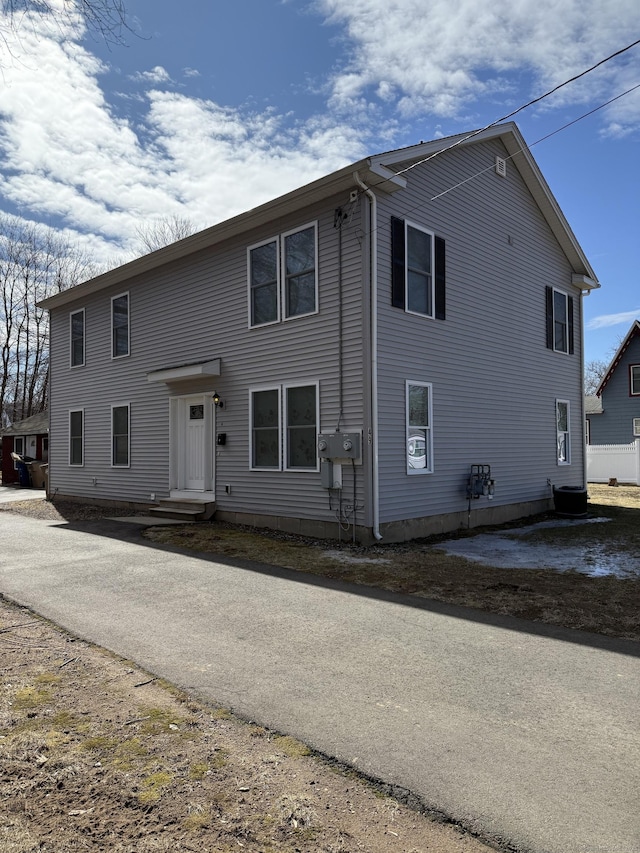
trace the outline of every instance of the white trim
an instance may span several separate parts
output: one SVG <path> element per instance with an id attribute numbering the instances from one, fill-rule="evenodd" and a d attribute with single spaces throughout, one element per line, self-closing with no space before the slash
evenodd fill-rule
<path id="1" fill-rule="evenodd" d="M 111 449 L 111 468 L 131 468 L 131 405 L 128 403 L 121 403 L 111 404 L 110 423 Z M 114 409 L 127 408 L 127 464 L 114 462 L 115 453 L 114 440 L 115 436 L 114 431 Z"/>
<path id="2" fill-rule="evenodd" d="M 215 494 L 216 465 L 215 452 L 216 413 L 212 398 L 213 390 L 169 397 L 170 437 L 169 484 L 172 497 L 182 491 L 196 494 Z M 186 422 L 187 408 L 190 404 L 203 405 L 204 418 L 203 455 L 204 480 L 202 489 L 186 488 Z"/>
<path id="3" fill-rule="evenodd" d="M 632 422 L 633 430 L 633 434 L 634 438 L 640 437 L 640 417 L 636 418 L 633 418 L 633 424 Z"/>
<path id="4" fill-rule="evenodd" d="M 404 448 L 406 463 L 406 473 L 411 476 L 417 475 L 430 474 L 434 473 L 433 446 L 433 383 L 417 380 L 405 380 L 405 435 Z M 428 409 L 428 425 L 411 425 L 409 414 L 409 392 L 411 386 L 426 388 L 428 393 L 427 405 Z M 414 468 L 409 465 L 408 446 L 412 429 L 420 433 L 425 431 L 425 441 L 426 463 L 424 468 Z"/>
<path id="5" fill-rule="evenodd" d="M 280 241 L 281 245 L 280 254 L 281 271 L 280 274 L 282 307 L 280 312 L 283 322 L 298 319 L 302 317 L 311 316 L 319 312 L 319 290 L 318 283 L 319 279 L 318 260 L 319 247 L 318 238 L 318 226 L 317 220 L 280 234 Z M 288 315 L 286 310 L 287 306 L 287 283 L 286 260 L 286 238 L 311 228 L 314 229 L 314 310 L 299 314 Z"/>
<path id="6" fill-rule="evenodd" d="M 556 439 L 556 461 L 559 466 L 571 465 L 571 423 L 570 400 L 556 398 L 555 403 Z M 558 408 L 561 403 L 567 406 L 567 430 L 559 430 L 558 419 Z M 565 450 L 565 459 L 560 459 L 560 445 L 559 438 L 561 434 L 564 436 Z"/>
<path id="7" fill-rule="evenodd" d="M 629 379 L 630 383 L 629 388 L 629 393 L 631 397 L 640 396 L 640 364 L 629 364 Z M 637 383 L 634 383 L 634 379 L 633 375 L 634 371 L 634 367 L 638 372 L 638 376 Z M 638 390 L 634 390 L 634 384 L 637 384 Z"/>
<path id="8" fill-rule="evenodd" d="M 85 447 L 85 411 L 83 407 L 78 409 L 68 409 L 68 465 L 71 467 L 84 467 Z M 82 462 L 79 463 L 71 461 L 71 437 L 71 415 L 81 412 L 82 418 L 81 449 Z"/>
<path id="9" fill-rule="evenodd" d="M 111 356 L 112 360 L 129 357 L 131 352 L 130 327 L 130 318 L 131 308 L 129 291 L 125 291 L 116 295 L 111 298 L 111 314 L 110 319 L 111 327 Z M 115 328 L 114 323 L 114 301 L 123 297 L 127 297 L 127 352 L 119 355 L 116 355 L 114 351 L 115 347 L 114 332 Z"/>
<path id="10" fill-rule="evenodd" d="M 14 436 L 13 441 L 13 452 L 23 457 L 25 454 L 26 436 Z M 18 461 L 13 459 L 13 469 L 17 471 L 18 469 Z M 17 441 L 21 443 L 21 448 L 22 449 L 18 450 L 16 445 Z"/>
<path id="11" fill-rule="evenodd" d="M 248 311 L 248 328 L 260 328 L 279 323 L 281 318 L 281 270 L 280 247 L 280 237 L 277 235 L 251 245 L 247 247 L 247 289 Z M 252 271 L 251 258 L 251 253 L 255 250 L 275 242 L 276 250 L 276 318 L 262 323 L 253 324 L 253 311 L 251 269 Z"/>
<path id="12" fill-rule="evenodd" d="M 405 312 L 412 315 L 430 319 L 434 319 L 435 315 L 435 234 L 428 229 L 411 221 L 405 220 L 404 225 L 405 225 L 404 238 L 405 242 L 404 251 L 404 285 L 405 291 L 404 296 Z M 409 227 L 427 235 L 430 239 L 430 272 L 428 273 L 430 278 L 430 295 L 431 313 L 425 313 L 409 309 L 409 249 L 408 245 L 409 231 Z"/>
<path id="13" fill-rule="evenodd" d="M 315 456 L 316 462 L 314 467 L 292 467 L 289 464 L 288 453 L 288 406 L 287 393 L 289 389 L 296 388 L 300 388 L 315 387 L 315 393 L 316 410 L 315 417 L 315 431 L 314 448 L 317 448 L 317 436 L 319 432 L 320 421 L 319 392 L 319 381 L 312 382 L 297 382 L 283 383 L 282 388 L 282 438 L 283 450 L 282 454 L 283 470 L 288 471 L 319 471 L 319 458 L 316 451 Z"/>
<path id="14" fill-rule="evenodd" d="M 85 367 L 86 353 L 86 322 L 85 309 L 82 308 L 69 313 L 69 342 L 70 346 L 69 363 L 70 368 Z M 82 314 L 82 361 L 76 364 L 73 361 L 74 344 L 73 331 L 73 317 L 78 314 Z"/>
<path id="15" fill-rule="evenodd" d="M 221 376 L 221 359 L 215 359 L 209 361 L 196 364 L 164 369 L 153 371 L 147 374 L 147 382 L 162 382 L 166 383 L 197 378 L 205 376 Z"/>

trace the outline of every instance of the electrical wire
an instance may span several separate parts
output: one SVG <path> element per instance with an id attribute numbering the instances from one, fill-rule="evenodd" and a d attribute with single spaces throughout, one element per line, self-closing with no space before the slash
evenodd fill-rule
<path id="1" fill-rule="evenodd" d="M 397 175 L 401 175 L 468 141 L 476 136 L 509 119 L 526 109 L 538 103 L 571 83 L 576 81 L 611 60 L 640 44 L 640 38 L 625 47 L 611 54 L 580 73 L 570 78 L 543 94 L 522 105 L 515 110 L 458 140 L 450 145 L 433 153 L 426 157 L 395 173 Z"/>
<path id="2" fill-rule="evenodd" d="M 612 98 L 542 137 L 523 148 L 504 158 L 506 160 L 511 160 L 519 154 L 547 140 L 553 136 L 563 131 L 634 91 L 640 88 L 640 83 L 639 83 Z M 429 201 L 435 201 L 466 184 L 485 173 L 494 169 L 496 165 L 492 164 L 491 165 L 432 197 Z M 418 208 L 413 208 L 410 210 L 415 210 Z"/>

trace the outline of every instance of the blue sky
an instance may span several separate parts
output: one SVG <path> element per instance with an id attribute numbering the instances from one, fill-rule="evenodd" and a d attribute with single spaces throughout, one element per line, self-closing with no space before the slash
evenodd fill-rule
<path id="1" fill-rule="evenodd" d="M 179 5 L 167 0 L 125 0 L 131 29 L 121 44 L 107 46 L 73 18 L 53 27 L 47 19 L 26 17 L 16 35 L 6 28 L 0 11 L 0 210 L 59 228 L 105 264 L 131 258 L 139 249 L 136 227 L 157 217 L 180 216 L 204 228 L 369 154 L 484 126 L 640 38 L 640 11 L 636 0 L 406 0 L 237 0 L 231 4 L 186 0 Z M 537 140 L 640 83 L 640 45 L 515 117 L 538 163 L 603 286 L 585 300 L 586 360 L 608 360 L 635 318 L 640 318 L 640 156 L 640 88 L 536 146 Z"/>

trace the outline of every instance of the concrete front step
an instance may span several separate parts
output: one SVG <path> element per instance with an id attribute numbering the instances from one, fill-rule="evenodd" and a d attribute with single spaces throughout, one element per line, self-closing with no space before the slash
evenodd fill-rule
<path id="1" fill-rule="evenodd" d="M 174 499 L 160 499 L 158 505 L 150 508 L 149 514 L 153 516 L 159 516 L 165 518 L 188 521 L 198 521 L 209 520 L 213 515 L 215 511 L 215 502 L 201 501 L 194 499 Z"/>

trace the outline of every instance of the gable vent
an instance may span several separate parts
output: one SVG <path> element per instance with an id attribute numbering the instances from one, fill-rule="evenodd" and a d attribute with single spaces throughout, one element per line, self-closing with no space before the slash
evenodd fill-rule
<path id="1" fill-rule="evenodd" d="M 502 177 L 506 177 L 507 169 L 506 159 L 496 156 L 495 163 L 495 168 L 496 174 Z"/>

